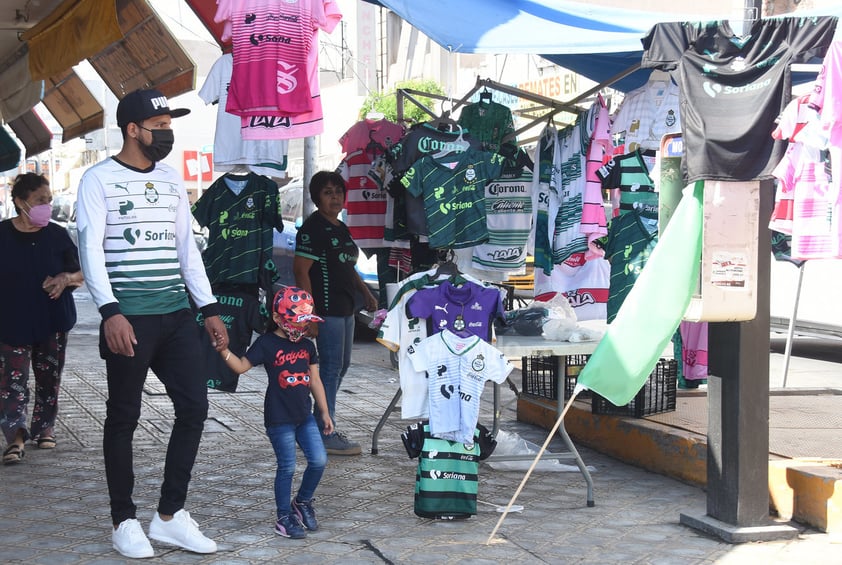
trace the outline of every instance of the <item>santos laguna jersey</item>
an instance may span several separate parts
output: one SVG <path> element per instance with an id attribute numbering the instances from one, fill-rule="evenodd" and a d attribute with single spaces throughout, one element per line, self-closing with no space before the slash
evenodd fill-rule
<path id="1" fill-rule="evenodd" d="M 488 230 L 485 205 L 485 184 L 500 176 L 505 159 L 502 155 L 469 149 L 461 153 L 454 153 L 438 158 L 427 156 L 416 162 L 407 172 L 401 181 L 409 194 L 415 196 L 423 196 L 428 228 L 430 248 L 461 248 L 470 247 L 488 240 Z"/>
<path id="2" fill-rule="evenodd" d="M 479 416 L 480 398 L 486 381 L 491 380 L 498 384 L 504 381 L 513 368 L 500 351 L 476 336 L 460 337 L 446 329 L 441 332 L 425 339 L 416 345 L 410 346 L 408 356 L 416 370 L 427 372 L 428 380 L 431 435 L 435 437 L 469 444 L 474 442 L 474 433 Z"/>
<path id="3" fill-rule="evenodd" d="M 785 146 L 770 136 L 775 120 L 788 102 L 790 64 L 805 63 L 814 56 L 823 56 L 832 41 L 838 18 L 824 17 L 803 17 L 763 18 L 755 21 L 747 35 L 740 37 L 734 34 L 727 22 L 689 23 L 657 23 L 643 40 L 644 50 L 642 68 L 678 69 L 686 169 L 689 183 L 701 179 L 741 181 L 771 178 L 771 171 L 784 154 Z"/>

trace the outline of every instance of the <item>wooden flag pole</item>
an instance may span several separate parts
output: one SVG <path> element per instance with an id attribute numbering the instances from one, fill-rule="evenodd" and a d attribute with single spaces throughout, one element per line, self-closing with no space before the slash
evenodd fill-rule
<path id="1" fill-rule="evenodd" d="M 490 545 L 496 533 L 502 524 L 528 480 L 532 472 L 542 457 L 548 445 L 554 436 L 577 395 L 579 391 L 574 391 L 574 393 L 568 401 L 537 454 L 533 462 L 525 474 L 521 482 L 498 521 L 486 542 L 486 545 Z"/>

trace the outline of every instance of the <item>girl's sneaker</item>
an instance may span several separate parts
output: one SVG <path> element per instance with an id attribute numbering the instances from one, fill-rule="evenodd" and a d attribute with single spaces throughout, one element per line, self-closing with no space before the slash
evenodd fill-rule
<path id="1" fill-rule="evenodd" d="M 296 539 L 301 539 L 306 537 L 306 531 L 295 514 L 289 514 L 278 519 L 275 526 L 275 533 L 281 536 Z"/>
<path id="2" fill-rule="evenodd" d="M 299 520 L 307 530 L 314 531 L 318 530 L 318 523 L 313 506 L 314 499 L 307 501 L 300 501 L 297 497 L 292 500 L 292 509 Z"/>

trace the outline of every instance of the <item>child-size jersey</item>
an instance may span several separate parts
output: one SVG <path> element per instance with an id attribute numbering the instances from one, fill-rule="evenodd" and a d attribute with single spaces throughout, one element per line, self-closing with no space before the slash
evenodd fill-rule
<path id="1" fill-rule="evenodd" d="M 504 381 L 513 368 L 500 351 L 476 336 L 459 337 L 448 330 L 444 330 L 409 348 L 409 358 L 417 370 L 425 370 L 428 375 L 431 434 L 435 437 L 465 443 L 473 443 L 479 413 L 480 397 L 486 381 L 491 380 L 499 384 Z"/>
<path id="2" fill-rule="evenodd" d="M 457 287 L 449 281 L 445 281 L 435 287 L 423 288 L 417 291 L 407 303 L 407 313 L 413 317 L 428 319 L 428 333 L 432 334 L 447 329 L 459 332 L 464 331 L 488 341 L 492 338 L 493 320 L 503 317 L 503 309 L 500 291 L 497 287 L 484 287 L 468 281 Z M 461 330 L 454 325 L 459 317 L 465 325 Z"/>
<path id="3" fill-rule="evenodd" d="M 263 365 L 267 373 L 268 381 L 264 403 L 264 423 L 266 427 L 284 424 L 297 424 L 303 422 L 312 411 L 310 381 L 310 366 L 319 364 L 316 346 L 308 339 L 303 339 L 298 342 L 294 342 L 273 332 L 268 332 L 259 336 L 244 355 L 254 367 Z"/>

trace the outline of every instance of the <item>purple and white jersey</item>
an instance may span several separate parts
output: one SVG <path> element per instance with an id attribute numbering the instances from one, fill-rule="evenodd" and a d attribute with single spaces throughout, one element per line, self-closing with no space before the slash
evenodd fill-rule
<path id="1" fill-rule="evenodd" d="M 408 348 L 408 356 L 417 371 L 427 371 L 429 388 L 430 430 L 433 437 L 469 444 L 474 442 L 474 432 L 478 420 L 481 395 L 486 381 L 491 380 L 498 384 L 504 382 L 513 367 L 500 351 L 476 336 L 460 337 L 446 329 Z"/>
<path id="2" fill-rule="evenodd" d="M 446 329 L 460 333 L 468 332 L 487 341 L 491 341 L 493 322 L 495 318 L 502 316 L 504 312 L 500 291 L 494 287 L 486 288 L 469 281 L 459 286 L 455 286 L 447 280 L 436 287 L 419 289 L 407 303 L 407 314 L 411 317 L 428 319 L 428 328 L 431 335 Z"/>

